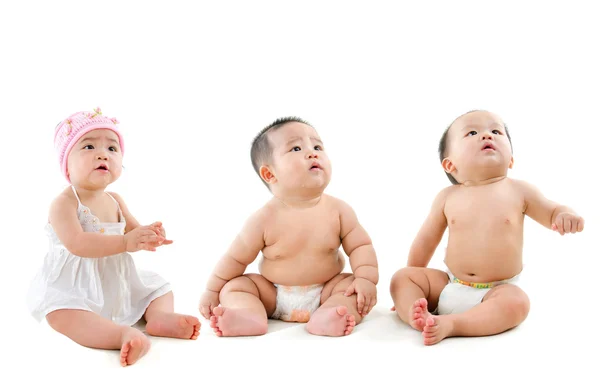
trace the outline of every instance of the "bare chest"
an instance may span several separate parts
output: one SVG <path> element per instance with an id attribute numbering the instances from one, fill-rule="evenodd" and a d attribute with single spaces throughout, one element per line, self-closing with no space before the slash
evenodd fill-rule
<path id="1" fill-rule="evenodd" d="M 106 223 L 110 223 L 119 222 L 119 213 L 116 205 L 109 197 L 107 201 L 101 200 L 96 200 L 92 202 L 81 202 L 85 206 L 84 210 L 87 209 L 91 212 L 91 215 L 97 217 L 99 222 Z"/>
<path id="2" fill-rule="evenodd" d="M 522 197 L 514 191 L 506 188 L 500 189 L 495 189 L 468 188 L 457 192 L 446 201 L 445 212 L 449 229 L 459 230 L 464 229 L 481 229 L 481 230 L 493 228 L 522 227 L 523 219 L 524 201 Z"/>
<path id="3" fill-rule="evenodd" d="M 284 213 L 274 217 L 267 227 L 265 245 L 266 243 L 265 254 L 272 258 L 276 258 L 291 255 L 297 255 L 308 254 L 313 255 L 328 254 L 338 249 L 341 243 L 340 238 L 340 226 L 339 215 L 334 211 L 326 210 L 328 211 L 318 211 L 296 212 Z"/>

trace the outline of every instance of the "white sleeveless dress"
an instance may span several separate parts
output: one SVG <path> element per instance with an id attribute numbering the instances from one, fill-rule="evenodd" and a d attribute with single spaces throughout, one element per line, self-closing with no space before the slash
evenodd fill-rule
<path id="1" fill-rule="evenodd" d="M 155 299 L 171 291 L 170 284 L 156 273 L 136 269 L 133 259 L 129 253 L 124 253 L 98 258 L 79 257 L 71 253 L 58 238 L 49 222 L 45 228 L 49 241 L 49 248 L 41 268 L 37 273 L 31 284 L 27 298 L 28 307 L 34 318 L 39 322 L 50 312 L 61 309 L 77 309 L 91 311 L 118 324 L 131 326 L 139 321 L 150 303 Z M 94 232 L 109 235 L 123 235 L 126 225 L 125 220 L 117 201 L 109 194 L 118 207 L 119 223 L 103 223 L 91 213 L 90 209 L 82 204 L 74 187 L 72 187 L 78 202 L 77 212 L 80 223 L 85 232 Z"/>

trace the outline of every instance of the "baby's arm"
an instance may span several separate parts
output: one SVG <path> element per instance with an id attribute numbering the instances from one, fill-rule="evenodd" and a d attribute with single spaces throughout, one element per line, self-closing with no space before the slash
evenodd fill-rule
<path id="1" fill-rule="evenodd" d="M 75 255 L 90 258 L 96 258 L 103 257 L 128 251 L 133 251 L 141 249 L 153 250 L 160 241 L 161 238 L 152 230 L 148 227 L 142 227 L 134 233 L 125 236 L 121 235 L 106 235 L 98 233 L 88 232 L 84 232 L 77 216 L 77 203 L 76 199 L 65 195 L 61 195 L 55 199 L 51 205 L 49 216 L 49 221 L 58 237 L 69 251 Z"/>
<path id="2" fill-rule="evenodd" d="M 559 232 L 560 234 L 581 232 L 584 227 L 584 222 L 583 218 L 570 208 L 547 199 L 535 186 L 523 181 L 515 180 L 515 182 L 523 194 L 524 198 L 524 214 L 528 216 L 545 227 Z"/>
<path id="3" fill-rule="evenodd" d="M 264 247 L 265 214 L 263 209 L 253 215 L 247 220 L 239 234 L 236 237 L 225 254 L 220 258 L 206 284 L 206 290 L 202 296 L 200 303 L 200 311 L 203 316 L 208 319 L 212 314 L 213 309 L 219 304 L 219 293 L 226 283 L 234 278 L 241 276 L 245 271 L 247 266 L 255 260 L 258 254 Z"/>
<path id="4" fill-rule="evenodd" d="M 452 186 L 442 190 L 435 198 L 427 218 L 422 225 L 411 246 L 408 258 L 407 266 L 414 267 L 426 267 L 429 263 L 436 249 L 440 242 L 447 227 L 447 221 L 444 210 L 446 198 Z"/>
<path id="5" fill-rule="evenodd" d="M 367 315 L 377 302 L 377 295 L 376 288 L 379 278 L 378 264 L 376 254 L 370 237 L 359 222 L 353 209 L 343 201 L 339 201 L 340 205 L 340 235 L 343 248 L 346 253 L 349 257 L 351 268 L 354 275 L 355 279 L 345 292 L 347 296 L 357 293 L 357 310 L 362 315 Z"/>

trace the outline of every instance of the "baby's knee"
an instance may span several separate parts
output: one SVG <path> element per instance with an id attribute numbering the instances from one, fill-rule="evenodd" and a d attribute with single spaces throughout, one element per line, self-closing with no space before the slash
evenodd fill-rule
<path id="1" fill-rule="evenodd" d="M 220 296 L 233 292 L 241 292 L 250 293 L 256 296 L 259 296 L 259 292 L 257 287 L 251 278 L 247 275 L 243 275 L 235 278 L 226 283 L 223 287 L 220 292 Z"/>
<path id="2" fill-rule="evenodd" d="M 521 289 L 520 292 L 517 296 L 515 296 L 513 300 L 510 304 L 508 311 L 513 314 L 516 318 L 521 319 L 525 319 L 529 313 L 530 307 L 530 302 L 528 296 Z"/>
<path id="3" fill-rule="evenodd" d="M 46 315 L 46 320 L 49 326 L 55 330 L 55 331 L 60 332 L 65 331 L 69 323 L 69 318 L 65 311 L 66 310 L 56 310 Z"/>
<path id="4" fill-rule="evenodd" d="M 390 284 L 390 289 L 393 291 L 399 285 L 404 281 L 409 280 L 416 275 L 422 275 L 422 268 L 416 267 L 405 267 L 395 272 L 391 279 Z"/>

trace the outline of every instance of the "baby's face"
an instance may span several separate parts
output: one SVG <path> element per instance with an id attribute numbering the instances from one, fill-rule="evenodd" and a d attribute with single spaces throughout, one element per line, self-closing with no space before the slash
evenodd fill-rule
<path id="1" fill-rule="evenodd" d="M 67 170 L 71 181 L 75 185 L 85 185 L 97 187 L 106 186 L 118 179 L 122 171 L 122 155 L 118 137 L 112 130 L 104 129 L 97 129 L 86 133 L 72 148 L 68 158 Z"/>
<path id="2" fill-rule="evenodd" d="M 315 129 L 305 124 L 297 122 L 292 122 L 286 124 L 281 128 L 270 133 L 268 138 L 273 149 L 271 170 L 274 175 L 278 188 L 293 192 L 299 189 L 308 190 L 324 190 L 331 180 L 331 165 L 321 140 Z"/>
<path id="3" fill-rule="evenodd" d="M 448 132 L 447 157 L 456 169 L 456 175 L 458 182 L 463 182 L 466 177 L 473 172 L 477 173 L 487 168 L 492 169 L 507 169 L 512 167 L 513 160 L 511 146 L 505 130 L 503 121 L 497 116 L 485 111 L 477 111 L 468 114 L 456 120 Z"/>

